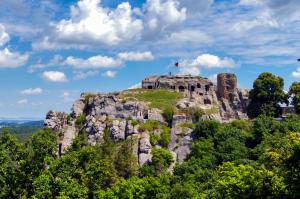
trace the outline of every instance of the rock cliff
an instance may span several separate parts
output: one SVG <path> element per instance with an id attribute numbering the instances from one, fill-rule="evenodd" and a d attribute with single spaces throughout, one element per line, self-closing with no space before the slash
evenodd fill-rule
<path id="1" fill-rule="evenodd" d="M 151 161 L 152 156 L 151 152 L 154 147 L 164 147 L 169 149 L 173 155 L 175 161 L 179 163 L 183 162 L 186 157 L 190 152 L 190 144 L 193 140 L 192 133 L 192 129 L 181 124 L 190 124 L 199 120 L 212 119 L 218 120 L 222 122 L 227 122 L 234 119 L 242 119 L 246 118 L 245 110 L 248 100 L 247 95 L 247 91 L 236 88 L 236 77 L 231 74 L 222 74 L 218 76 L 218 87 L 205 78 L 204 90 L 199 88 L 203 85 L 198 85 L 199 89 L 197 91 L 197 81 L 195 86 L 187 84 L 184 88 L 190 88 L 194 91 L 184 90 L 178 91 L 167 88 L 161 87 L 165 91 L 167 98 L 169 93 L 179 92 L 180 96 L 175 102 L 173 109 L 175 111 L 171 119 L 164 115 L 165 108 L 160 106 L 155 106 L 155 93 L 154 99 L 150 99 L 148 93 L 155 92 L 155 88 L 153 88 L 151 81 L 147 81 L 148 88 L 144 89 L 129 90 L 118 93 L 106 94 L 100 94 L 83 93 L 78 100 L 74 102 L 71 113 L 69 114 L 51 111 L 46 115 L 45 124 L 45 128 L 51 128 L 59 137 L 59 141 L 62 145 L 62 150 L 65 151 L 71 145 L 74 138 L 80 133 L 85 132 L 87 135 L 89 144 L 93 145 L 100 144 L 104 134 L 107 130 L 114 142 L 120 142 L 133 136 L 137 138 L 135 152 L 137 156 L 139 165 L 144 165 Z M 173 83 L 164 81 L 164 85 L 173 87 Z M 156 121 L 155 125 L 151 126 L 151 121 Z M 166 98 L 167 104 L 172 100 Z"/>

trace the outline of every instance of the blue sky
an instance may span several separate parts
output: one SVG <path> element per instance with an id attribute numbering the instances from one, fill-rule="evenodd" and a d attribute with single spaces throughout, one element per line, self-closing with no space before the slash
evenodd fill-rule
<path id="1" fill-rule="evenodd" d="M 139 84 L 146 75 L 173 73 L 199 75 L 215 79 L 217 73 L 224 72 L 232 72 L 237 74 L 239 86 L 243 88 L 251 88 L 254 79 L 262 72 L 268 71 L 281 76 L 285 79 L 285 89 L 289 88 L 290 84 L 300 79 L 300 66 L 297 60 L 300 55 L 300 1 L 296 0 L 162 0 L 149 0 L 145 1 L 135 0 L 126 1 L 117 0 L 0 0 L 0 7 L 0 117 L 20 117 L 43 118 L 49 109 L 69 112 L 73 101 L 79 97 L 81 92 L 106 92 L 123 90 Z M 176 60 L 181 64 L 179 70 L 173 66 Z"/>

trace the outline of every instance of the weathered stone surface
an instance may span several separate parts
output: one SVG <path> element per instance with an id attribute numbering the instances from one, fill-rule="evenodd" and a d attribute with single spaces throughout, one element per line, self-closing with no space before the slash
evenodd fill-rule
<path id="1" fill-rule="evenodd" d="M 89 99 L 86 108 L 86 112 L 87 114 L 95 117 L 95 116 L 99 116 L 106 115 L 115 118 L 125 119 L 129 117 L 140 120 L 144 119 L 145 115 L 147 112 L 147 107 L 144 103 L 140 102 L 134 102 L 132 101 L 124 103 L 123 104 L 122 99 L 118 98 L 118 94 L 109 94 L 111 95 L 103 94 L 96 94 Z"/>
<path id="2" fill-rule="evenodd" d="M 84 99 L 80 99 L 76 101 L 75 102 L 73 105 L 72 110 L 72 114 L 71 112 L 72 117 L 76 117 L 74 118 L 78 117 L 83 114 L 85 106 L 85 104 L 83 100 Z"/>
<path id="3" fill-rule="evenodd" d="M 181 123 L 186 123 L 186 122 L 190 123 L 192 122 L 191 118 L 187 117 L 188 116 L 181 114 L 183 115 L 174 115 L 173 118 L 172 123 L 172 127 L 176 127 L 175 126 Z"/>
<path id="4" fill-rule="evenodd" d="M 132 125 L 132 121 L 130 119 L 127 123 L 126 132 L 126 137 L 131 135 L 134 134 L 138 134 L 139 132 L 139 125 L 135 125 L 135 126 Z"/>
<path id="5" fill-rule="evenodd" d="M 165 121 L 162 115 L 162 110 L 155 108 L 148 110 L 148 119 L 150 120 L 154 120 L 158 121 L 162 123 L 165 122 Z"/>
<path id="6" fill-rule="evenodd" d="M 138 159 L 140 167 L 141 166 L 145 165 L 146 164 L 151 162 L 152 158 L 152 154 L 140 153 L 139 154 L 139 158 Z"/>
<path id="7" fill-rule="evenodd" d="M 67 125 L 68 120 L 67 122 L 68 115 L 65 113 L 59 112 L 49 111 L 46 116 L 46 119 L 44 121 L 44 127 L 52 130 L 56 133 L 58 133 L 63 129 L 65 125 Z"/>
<path id="8" fill-rule="evenodd" d="M 116 141 L 125 140 L 126 123 L 126 120 L 120 120 L 122 121 L 116 120 L 114 120 L 111 128 L 110 129 L 111 135 L 113 140 Z"/>
<path id="9" fill-rule="evenodd" d="M 186 128 L 172 128 L 171 131 L 171 141 L 168 147 L 170 151 L 174 152 L 176 155 L 176 160 L 178 163 L 182 163 L 190 152 L 190 145 L 192 141 L 192 129 Z"/>
<path id="10" fill-rule="evenodd" d="M 147 163 L 151 162 L 152 158 L 152 153 L 151 155 L 152 147 L 150 141 L 150 135 L 146 132 L 141 135 L 141 139 L 139 141 L 139 165 L 141 166 Z"/>
<path id="11" fill-rule="evenodd" d="M 139 152 L 144 153 L 149 153 L 151 152 L 151 148 L 150 137 L 148 133 L 144 133 L 142 136 L 142 137 L 139 142 Z"/>

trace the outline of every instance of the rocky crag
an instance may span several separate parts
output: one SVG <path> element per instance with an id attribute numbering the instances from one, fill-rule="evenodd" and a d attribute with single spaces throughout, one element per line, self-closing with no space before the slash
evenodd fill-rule
<path id="1" fill-rule="evenodd" d="M 233 74 L 219 74 L 217 85 L 205 78 L 189 76 L 155 76 L 146 78 L 142 84 L 143 89 L 126 90 L 118 93 L 100 94 L 83 93 L 79 99 L 73 105 L 71 114 L 49 111 L 45 120 L 45 127 L 53 130 L 59 137 L 62 150 L 63 152 L 71 145 L 74 138 L 80 133 L 84 131 L 88 137 L 88 142 L 92 145 L 100 144 L 105 131 L 108 131 L 113 141 L 118 142 L 131 138 L 135 138 L 136 142 L 133 151 L 137 158 L 139 165 L 144 165 L 151 161 L 152 156 L 151 152 L 154 147 L 163 147 L 168 148 L 173 155 L 175 162 L 182 163 L 190 151 L 190 144 L 193 140 L 192 125 L 200 120 L 213 119 L 223 122 L 228 122 L 235 119 L 247 119 L 245 112 L 248 101 L 248 92 L 237 88 L 237 77 Z M 171 119 L 164 114 L 166 108 L 160 105 L 155 107 L 155 97 L 152 99 L 147 95 L 162 89 L 168 96 L 177 95 L 173 108 L 174 112 Z M 154 140 L 160 140 L 162 136 L 166 137 L 166 133 L 168 137 L 165 142 L 153 141 Z M 154 128 L 145 128 L 145 126 L 151 126 L 154 120 Z M 171 102 L 172 99 L 163 99 Z"/>

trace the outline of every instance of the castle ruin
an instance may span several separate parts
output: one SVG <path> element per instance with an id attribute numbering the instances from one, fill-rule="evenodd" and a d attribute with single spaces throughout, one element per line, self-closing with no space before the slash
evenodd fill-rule
<path id="1" fill-rule="evenodd" d="M 211 80 L 199 76 L 183 75 L 172 75 L 152 76 L 145 78 L 142 82 L 142 89 L 170 89 L 175 91 L 184 93 L 185 97 L 188 97 L 190 102 L 195 102 L 200 108 L 207 109 L 211 109 L 214 105 L 214 107 L 218 107 L 220 113 L 220 117 L 224 119 L 239 118 L 245 118 L 246 107 L 248 102 L 247 91 L 237 88 L 237 78 L 235 74 L 227 73 L 222 73 L 217 75 L 217 82 L 216 86 Z"/>

